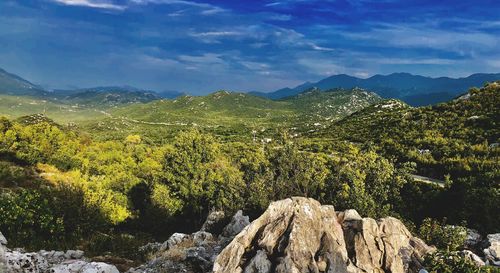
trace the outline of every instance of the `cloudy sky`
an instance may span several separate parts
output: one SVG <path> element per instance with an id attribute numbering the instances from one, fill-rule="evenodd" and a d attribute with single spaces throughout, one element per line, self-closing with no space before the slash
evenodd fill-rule
<path id="1" fill-rule="evenodd" d="M 479 72 L 500 72 L 500 2 L 496 0 L 329 0 L 318 1 L 312 0 L 87 0 L 0 0 L 0 67 L 50 88 L 86 87 L 108 85 L 127 85 L 156 90 L 174 90 L 200 94 L 221 89 L 240 91 L 269 91 L 287 86 L 294 86 L 305 81 L 315 81 L 330 75 L 344 73 L 360 77 L 397 72 L 407 72 L 435 77 L 442 76 L 460 77 Z"/>

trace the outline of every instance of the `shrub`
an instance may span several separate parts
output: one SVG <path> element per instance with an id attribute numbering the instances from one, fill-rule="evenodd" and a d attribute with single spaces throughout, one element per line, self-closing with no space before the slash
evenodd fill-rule
<path id="1" fill-rule="evenodd" d="M 431 273 L 496 273 L 500 272 L 500 268 L 486 266 L 480 267 L 476 265 L 471 261 L 461 256 L 456 252 L 442 251 L 438 251 L 431 254 L 427 255 L 424 261 L 424 267 Z"/>
<path id="2" fill-rule="evenodd" d="M 444 249 L 450 251 L 456 250 L 463 246 L 467 233 L 467 228 L 460 226 L 453 226 L 445 224 L 446 218 L 441 222 L 430 218 L 426 218 L 420 227 L 419 232 L 421 238 L 426 242 L 434 245 L 440 249 Z"/>

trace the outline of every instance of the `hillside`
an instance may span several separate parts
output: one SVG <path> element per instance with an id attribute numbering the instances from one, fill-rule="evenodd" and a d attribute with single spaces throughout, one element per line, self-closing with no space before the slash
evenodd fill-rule
<path id="1" fill-rule="evenodd" d="M 37 97 L 25 96 L 0 95 L 0 116 L 4 116 L 10 118 L 17 118 L 22 116 L 26 116 L 34 114 L 42 114 L 49 117 L 62 124 L 71 123 L 77 123 L 86 120 L 101 118 L 106 117 L 103 113 L 95 109 L 73 104 L 65 103 L 61 101 L 45 99 Z"/>
<path id="2" fill-rule="evenodd" d="M 292 132 L 290 133 L 307 131 L 326 126 L 337 120 L 380 100 L 377 95 L 360 89 L 350 90 L 342 90 L 338 89 L 327 92 L 319 92 L 311 90 L 295 96 L 276 101 L 243 93 L 221 91 L 205 96 L 185 96 L 172 100 L 159 100 L 144 104 L 139 104 L 124 106 L 107 110 L 108 118 L 86 125 L 91 131 L 98 132 L 115 131 L 125 133 L 144 131 L 144 127 L 148 127 L 147 131 L 157 129 L 175 131 L 179 129 L 193 126 L 223 135 L 252 136 L 252 131 L 257 131 L 259 136 L 263 137 L 275 135 L 280 128 Z"/>
<path id="3" fill-rule="evenodd" d="M 387 98 L 395 98 L 400 99 L 413 106 L 420 106 L 434 104 L 447 101 L 475 86 L 481 86 L 487 82 L 495 81 L 500 79 L 500 73 L 493 74 L 479 73 L 462 78 L 453 78 L 443 77 L 435 78 L 427 77 L 405 73 L 394 73 L 389 75 L 377 75 L 364 79 L 342 74 L 329 77 L 314 83 L 305 83 L 293 88 L 286 88 L 275 91 L 276 92 L 264 93 L 254 92 L 255 95 L 276 99 L 295 95 L 309 88 L 316 87 L 323 91 L 336 88 L 345 88 L 350 89 L 356 87 L 364 88 L 375 92 L 381 96 Z"/>
<path id="4" fill-rule="evenodd" d="M 61 101 L 70 104 L 76 104 L 88 107 L 117 106 L 123 104 L 140 103 L 144 103 L 159 99 L 161 99 L 159 95 L 153 92 L 144 91 L 117 87 L 109 87 L 99 89 L 93 88 L 91 89 L 75 90 L 71 94 L 62 97 Z"/>
<path id="5" fill-rule="evenodd" d="M 14 74 L 8 72 L 0 68 L 0 94 L 17 95 L 43 95 L 45 91 L 41 88 L 26 80 Z"/>
<path id="6" fill-rule="evenodd" d="M 362 89 L 356 88 L 351 90 L 341 89 L 333 89 L 322 92 L 316 88 L 312 88 L 297 95 L 285 98 L 280 100 L 291 103 L 291 108 L 300 113 L 300 119 L 306 121 L 317 121 L 315 122 L 337 120 L 358 110 L 366 107 L 381 100 L 381 99 L 377 94 Z"/>
<path id="7" fill-rule="evenodd" d="M 450 174 L 454 177 L 460 177 L 476 172 L 486 172 L 494 170 L 500 153 L 498 146 L 500 139 L 500 128 L 498 123 L 500 119 L 500 85 L 496 82 L 479 89 L 472 89 L 467 93 L 452 101 L 429 107 L 413 108 L 398 100 L 388 100 L 375 104 L 353 114 L 337 122 L 317 135 L 321 137 L 343 139 L 360 143 L 372 142 L 380 146 L 380 151 L 387 156 L 395 157 L 401 162 L 416 161 L 419 174 L 424 174 L 434 178 L 442 179 L 445 175 Z M 493 175 L 498 178 L 498 172 Z"/>

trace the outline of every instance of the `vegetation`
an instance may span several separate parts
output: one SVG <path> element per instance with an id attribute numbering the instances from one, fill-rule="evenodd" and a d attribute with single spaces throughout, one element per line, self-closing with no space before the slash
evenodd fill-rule
<path id="1" fill-rule="evenodd" d="M 108 118 L 84 121 L 77 126 L 62 125 L 42 115 L 27 116 L 16 119 L 0 118 L 0 229 L 9 239 L 10 246 L 65 248 L 78 246 L 94 253 L 112 252 L 135 259 L 134 253 L 121 249 L 122 244 L 137 245 L 153 239 L 162 240 L 175 231 L 189 232 L 198 229 L 209 210 L 216 209 L 232 213 L 239 208 L 255 218 L 274 200 L 298 195 L 315 198 L 340 210 L 354 208 L 364 216 L 376 217 L 392 215 L 418 227 L 421 238 L 443 250 L 428 259 L 429 268 L 436 272 L 472 272 L 469 263 L 447 254 L 459 248 L 463 241 L 464 229 L 458 226 L 464 223 L 483 232 L 498 232 L 499 220 L 496 214 L 500 206 L 499 135 L 499 85 L 493 83 L 481 89 L 472 89 L 468 95 L 447 103 L 425 108 L 412 108 L 396 100 L 381 101 L 377 96 L 361 90 L 342 90 L 320 93 L 313 90 L 278 102 L 239 93 L 218 92 L 206 97 L 183 97 L 176 100 L 162 100 L 107 109 Z M 421 183 L 412 178 L 416 174 L 443 180 L 445 186 Z M 363 109 L 347 117 L 339 119 L 357 109 Z"/>

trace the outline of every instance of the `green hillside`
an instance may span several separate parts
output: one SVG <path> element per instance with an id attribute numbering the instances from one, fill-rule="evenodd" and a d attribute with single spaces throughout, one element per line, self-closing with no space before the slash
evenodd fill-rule
<path id="1" fill-rule="evenodd" d="M 132 133 L 146 132 L 150 136 L 156 138 L 170 135 L 174 132 L 187 127 L 194 127 L 224 136 L 239 137 L 253 137 L 266 138 L 274 136 L 282 129 L 298 135 L 302 132 L 315 130 L 319 127 L 328 125 L 340 118 L 380 100 L 376 94 L 367 92 L 363 90 L 356 89 L 354 90 L 333 90 L 329 92 L 308 92 L 278 101 L 267 99 L 244 93 L 221 91 L 205 96 L 185 96 L 172 100 L 159 100 L 144 104 L 129 105 L 113 108 L 107 110 L 108 118 L 93 122 L 88 122 L 84 126 L 93 132 L 111 137 L 115 134 L 122 136 Z"/>
<path id="2" fill-rule="evenodd" d="M 24 96 L 0 95 L 0 116 L 4 116 L 10 118 L 15 118 L 35 114 L 43 114 L 53 119 L 57 122 L 62 124 L 71 123 L 78 123 L 85 120 L 103 118 L 105 115 L 101 112 L 95 109 L 56 101 L 52 100 L 46 100 L 34 97 Z"/>
<path id="3" fill-rule="evenodd" d="M 140 103 L 144 103 L 160 99 L 159 95 L 153 92 L 147 91 L 137 90 L 133 88 L 117 87 L 104 87 L 100 88 L 95 88 L 76 90 L 72 90 L 67 94 L 63 93 L 57 97 L 64 103 L 71 104 L 75 104 L 86 107 L 100 107 L 98 108 L 117 106 L 124 104 Z"/>
<path id="4" fill-rule="evenodd" d="M 313 88 L 295 96 L 282 99 L 282 100 L 291 104 L 291 107 L 299 113 L 301 120 L 312 122 L 325 122 L 334 121 L 344 117 L 354 112 L 364 108 L 374 103 L 381 101 L 381 99 L 377 94 L 362 89 L 356 88 L 351 90 L 343 89 L 334 89 L 326 91 L 320 91 L 319 89 Z"/>

